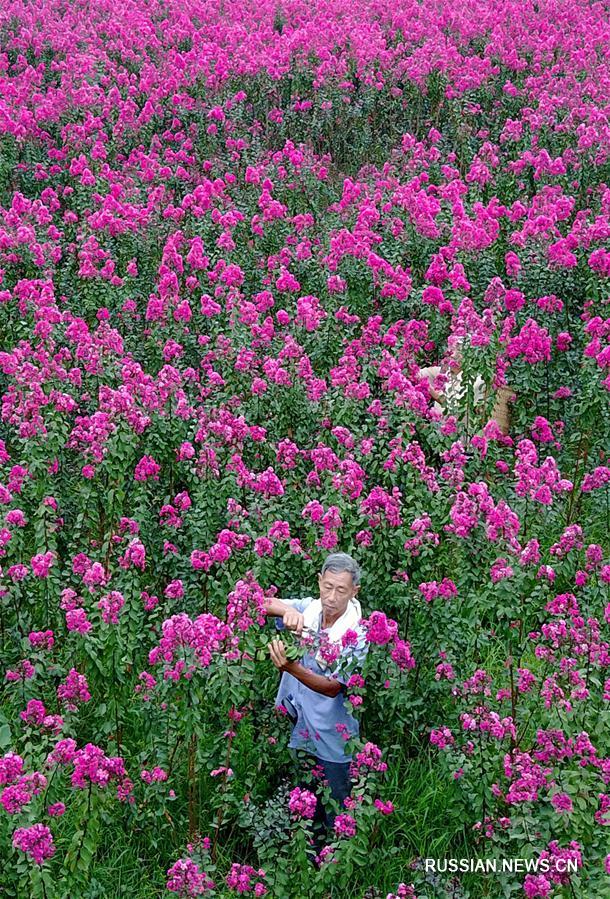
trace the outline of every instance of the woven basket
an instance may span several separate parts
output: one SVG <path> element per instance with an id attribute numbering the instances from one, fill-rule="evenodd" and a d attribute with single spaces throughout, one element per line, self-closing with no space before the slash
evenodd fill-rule
<path id="1" fill-rule="evenodd" d="M 504 436 L 508 434 L 510 428 L 511 418 L 511 412 L 509 402 L 514 401 L 516 395 L 513 389 L 507 386 L 503 386 L 497 390 L 494 406 L 492 412 L 492 417 L 497 423 Z"/>

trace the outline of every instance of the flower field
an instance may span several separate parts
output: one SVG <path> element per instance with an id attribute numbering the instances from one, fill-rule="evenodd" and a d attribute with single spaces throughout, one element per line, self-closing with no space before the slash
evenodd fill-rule
<path id="1" fill-rule="evenodd" d="M 604 899 L 610 888 L 610 8 L 593 0 L 117 0 L 6 0 L 0 11 L 0 894 L 8 899 L 93 899 L 266 896 L 276 899 L 498 899 L 504 897 Z M 297 784 L 288 748 L 289 722 L 274 706 L 279 674 L 266 649 L 274 628 L 263 607 L 270 598 L 312 596 L 326 555 L 349 552 L 362 567 L 361 601 L 368 648 L 363 670 L 349 679 L 345 701 L 361 727 L 351 739 L 353 791 L 317 861 L 311 860 L 312 793 Z M 431 874 L 423 859 L 494 857 L 545 863 L 519 872 Z"/>

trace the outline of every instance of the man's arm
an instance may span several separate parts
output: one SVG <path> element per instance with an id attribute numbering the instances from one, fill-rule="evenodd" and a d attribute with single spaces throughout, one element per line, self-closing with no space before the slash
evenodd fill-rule
<path id="1" fill-rule="evenodd" d="M 297 679 L 314 691 L 323 695 L 333 698 L 337 696 L 342 690 L 342 686 L 340 682 L 332 678 L 316 674 L 298 662 L 288 662 L 286 667 L 282 669 L 293 675 Z"/>
<path id="2" fill-rule="evenodd" d="M 264 609 L 267 616 L 272 616 L 283 619 L 283 624 L 287 629 L 295 631 L 297 635 L 301 635 L 304 625 L 304 621 L 303 614 L 296 609 L 289 603 L 275 597 L 266 597 L 264 603 Z"/>
<path id="3" fill-rule="evenodd" d="M 264 603 L 265 615 L 283 618 L 284 613 L 292 607 L 287 603 L 276 597 L 265 597 Z"/>
<path id="4" fill-rule="evenodd" d="M 323 695 L 333 698 L 337 696 L 342 689 L 342 684 L 336 679 L 316 674 L 298 662 L 289 662 L 286 656 L 284 644 L 278 637 L 269 643 L 270 654 L 273 662 L 280 671 L 286 671 L 312 690 Z"/>

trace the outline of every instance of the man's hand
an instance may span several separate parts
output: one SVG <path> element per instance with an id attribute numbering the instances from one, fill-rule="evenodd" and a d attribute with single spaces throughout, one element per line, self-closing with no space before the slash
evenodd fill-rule
<path id="1" fill-rule="evenodd" d="M 275 666 L 281 671 L 285 671 L 289 669 L 292 663 L 288 659 L 286 655 L 286 649 L 284 643 L 280 638 L 276 637 L 268 644 L 271 658 Z"/>
<path id="2" fill-rule="evenodd" d="M 268 644 L 271 658 L 276 667 L 282 672 L 287 671 L 312 690 L 333 699 L 343 690 L 342 684 L 336 679 L 316 674 L 298 662 L 292 662 L 287 659 L 285 646 L 280 638 L 276 637 Z"/>
<path id="3" fill-rule="evenodd" d="M 285 627 L 289 630 L 294 631 L 297 635 L 301 635 L 304 625 L 304 618 L 303 614 L 292 608 L 288 608 L 283 615 L 283 622 Z"/>

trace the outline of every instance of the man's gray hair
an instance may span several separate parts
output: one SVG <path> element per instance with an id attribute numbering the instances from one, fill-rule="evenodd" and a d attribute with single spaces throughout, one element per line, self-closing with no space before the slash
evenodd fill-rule
<path id="1" fill-rule="evenodd" d="M 322 576 L 329 570 L 336 573 L 346 571 L 351 574 L 354 586 L 359 584 L 361 577 L 361 570 L 357 562 L 347 553 L 339 552 L 328 555 L 323 564 L 321 572 Z"/>

